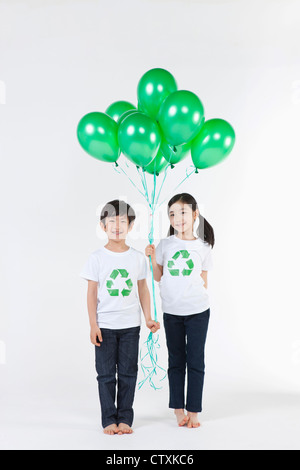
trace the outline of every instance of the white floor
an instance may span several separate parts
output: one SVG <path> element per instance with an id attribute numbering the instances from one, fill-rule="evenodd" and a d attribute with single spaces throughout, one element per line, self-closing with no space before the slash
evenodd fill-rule
<path id="1" fill-rule="evenodd" d="M 171 409 L 165 407 L 168 397 L 166 388 L 162 391 L 157 391 L 147 388 L 138 391 L 136 395 L 134 433 L 129 436 L 107 436 L 103 434 L 99 422 L 98 398 L 95 389 L 87 388 L 79 393 L 57 389 L 51 392 L 51 396 L 47 395 L 47 386 L 43 395 L 5 394 L 0 404 L 0 449 L 62 449 L 151 450 L 242 449 L 300 449 L 300 394 L 295 392 L 277 391 L 268 391 L 247 386 L 221 388 L 208 384 L 205 394 L 205 409 L 201 417 L 202 426 L 197 429 L 177 428 Z"/>

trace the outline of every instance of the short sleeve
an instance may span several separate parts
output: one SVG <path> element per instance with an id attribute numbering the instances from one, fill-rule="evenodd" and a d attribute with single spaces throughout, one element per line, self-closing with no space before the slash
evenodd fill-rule
<path id="1" fill-rule="evenodd" d="M 213 268 L 212 251 L 211 245 L 210 245 L 207 247 L 206 254 L 202 263 L 202 270 L 207 271 L 212 269 Z"/>
<path id="2" fill-rule="evenodd" d="M 138 280 L 146 279 L 148 277 L 149 271 L 147 260 L 146 255 L 145 257 L 142 253 L 141 255 L 140 268 L 137 279 Z"/>
<path id="3" fill-rule="evenodd" d="M 163 266 L 163 254 L 162 245 L 162 241 L 160 241 L 156 248 L 156 259 L 157 263 L 161 266 Z"/>
<path id="4" fill-rule="evenodd" d="M 91 280 L 97 282 L 99 282 L 99 261 L 98 257 L 94 254 L 91 254 L 84 266 L 80 274 L 81 277 L 87 280 Z"/>

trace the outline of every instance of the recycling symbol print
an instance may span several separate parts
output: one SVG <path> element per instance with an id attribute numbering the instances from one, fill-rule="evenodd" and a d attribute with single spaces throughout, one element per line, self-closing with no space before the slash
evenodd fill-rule
<path id="1" fill-rule="evenodd" d="M 126 269 L 114 269 L 110 275 L 110 278 L 106 281 L 106 285 L 108 292 L 110 296 L 117 296 L 121 295 L 125 297 L 129 296 L 131 292 L 133 287 L 133 281 L 129 278 L 129 274 Z"/>
<path id="2" fill-rule="evenodd" d="M 171 260 L 169 260 L 167 265 L 169 272 L 172 276 L 180 276 L 180 274 L 184 276 L 188 276 L 192 273 L 194 266 L 193 260 L 190 257 L 190 253 L 186 250 L 181 250 L 176 252 L 173 256 Z"/>

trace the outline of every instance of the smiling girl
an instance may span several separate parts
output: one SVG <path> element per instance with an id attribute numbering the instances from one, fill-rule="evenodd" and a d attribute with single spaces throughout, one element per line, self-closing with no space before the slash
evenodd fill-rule
<path id="1" fill-rule="evenodd" d="M 159 282 L 169 360 L 168 372 L 170 397 L 169 407 L 173 409 L 177 418 L 178 425 L 192 428 L 199 427 L 198 413 L 202 411 L 202 398 L 205 366 L 204 359 L 205 344 L 210 314 L 210 307 L 207 289 L 207 271 L 212 268 L 212 262 L 211 251 L 214 245 L 214 232 L 212 227 L 200 213 L 195 198 L 189 194 L 183 193 L 172 197 L 168 204 L 168 214 L 170 222 L 169 232 L 167 238 L 161 240 L 157 247 L 153 245 L 148 245 L 145 250 L 145 254 L 151 257 L 153 267 L 154 279 Z M 194 224 L 198 218 L 199 223 L 195 237 L 194 233 Z M 187 368 L 187 393 L 185 401 L 185 380 Z"/>

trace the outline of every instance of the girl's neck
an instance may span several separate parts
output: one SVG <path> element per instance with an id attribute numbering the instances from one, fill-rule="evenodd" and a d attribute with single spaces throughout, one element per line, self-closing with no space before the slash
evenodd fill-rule
<path id="1" fill-rule="evenodd" d="M 195 240 L 198 238 L 194 237 L 192 230 L 191 232 L 185 232 L 179 233 L 178 231 L 176 235 L 175 233 L 175 237 L 176 237 L 182 240 Z"/>

